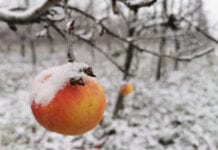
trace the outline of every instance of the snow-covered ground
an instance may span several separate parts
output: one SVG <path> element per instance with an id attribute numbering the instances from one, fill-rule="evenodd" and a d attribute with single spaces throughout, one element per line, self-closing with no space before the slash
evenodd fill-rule
<path id="1" fill-rule="evenodd" d="M 30 84 L 36 73 L 48 67 L 58 64 L 64 63 L 65 55 L 64 51 L 57 51 L 53 54 L 48 54 L 43 48 L 37 53 L 38 57 L 38 64 L 33 68 L 28 52 L 26 57 L 22 58 L 18 52 L 0 53 L 0 150 L 58 150 L 62 149 L 66 150 L 87 149 L 126 150 L 218 150 L 218 100 L 217 96 L 218 90 L 218 63 L 214 58 L 209 64 L 205 58 L 197 60 L 183 68 L 181 71 L 174 71 L 157 82 L 148 77 L 145 69 L 144 74 L 145 78 L 136 78 L 131 80 L 135 87 L 135 91 L 125 98 L 125 109 L 120 119 L 115 120 L 111 119 L 113 108 L 117 94 L 119 84 L 121 83 L 121 74 L 108 61 L 102 61 L 106 58 L 96 57 L 98 59 L 94 61 L 83 58 L 94 65 L 94 70 L 98 78 L 105 90 L 107 97 L 107 109 L 102 124 L 97 127 L 93 130 L 81 136 L 63 136 L 46 130 L 39 125 L 35 120 L 31 112 L 29 102 L 29 94 Z M 91 56 L 86 52 L 86 57 Z M 141 62 L 142 67 L 146 65 Z"/>

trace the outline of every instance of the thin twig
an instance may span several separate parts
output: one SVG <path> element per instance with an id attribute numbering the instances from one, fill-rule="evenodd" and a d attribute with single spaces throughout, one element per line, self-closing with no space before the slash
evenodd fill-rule
<path id="1" fill-rule="evenodd" d="M 113 60 L 108 54 L 98 47 L 92 42 L 91 41 L 84 38 L 77 34 L 73 33 L 71 34 L 73 35 L 82 41 L 86 43 L 95 49 L 103 55 L 113 64 L 121 71 L 124 73 L 130 75 L 128 76 L 133 76 L 133 75 L 127 72 Z"/>
<path id="2" fill-rule="evenodd" d="M 218 40 L 214 37 L 202 29 L 200 27 L 193 24 L 188 20 L 184 18 L 181 19 L 183 20 L 190 25 L 196 29 L 196 31 L 197 31 L 203 35 L 210 40 L 217 44 L 218 44 Z"/>
<path id="3" fill-rule="evenodd" d="M 215 51 L 215 49 L 214 48 L 210 48 L 210 49 L 203 51 L 200 52 L 192 55 L 191 56 L 183 57 L 179 58 L 183 61 L 191 61 L 195 59 L 203 56 Z"/>
<path id="4" fill-rule="evenodd" d="M 122 37 L 118 35 L 113 32 L 101 22 L 98 22 L 96 18 L 95 20 L 95 17 L 75 7 L 69 6 L 68 7 L 68 8 L 73 10 L 83 15 L 92 20 L 103 28 L 106 33 L 107 33 L 113 37 L 119 40 L 129 44 L 132 41 L 127 40 L 127 39 Z M 154 56 L 159 57 L 164 57 L 175 60 L 180 61 L 191 61 L 189 56 L 189 58 L 185 57 L 187 58 L 185 58 L 169 55 L 164 54 L 160 54 L 156 52 L 148 50 L 149 49 L 142 48 L 137 45 L 133 43 L 131 43 L 133 48 L 137 49 L 140 52 L 145 52 Z M 208 51 L 215 51 L 213 50 L 215 49 L 211 48 L 212 50 L 209 49 Z M 195 57 L 191 58 L 193 59 L 197 58 Z M 205 54 L 207 54 L 206 52 Z"/>
<path id="5" fill-rule="evenodd" d="M 126 73 L 125 71 L 122 67 L 117 64 L 109 55 L 100 48 L 98 47 L 92 42 L 84 38 L 79 35 L 72 32 L 71 34 L 79 39 L 89 45 L 95 49 L 107 58 L 112 64 L 118 68 L 121 72 Z M 66 37 L 64 33 L 62 33 L 61 29 L 58 28 L 54 23 L 50 23 L 51 27 L 55 30 L 65 39 L 66 39 Z M 131 74 L 127 73 L 128 74 L 131 76 L 134 76 Z"/>

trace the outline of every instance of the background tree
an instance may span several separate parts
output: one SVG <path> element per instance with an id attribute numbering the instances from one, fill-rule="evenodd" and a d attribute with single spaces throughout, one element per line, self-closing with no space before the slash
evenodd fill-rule
<path id="1" fill-rule="evenodd" d="M 43 30 L 38 35 L 42 34 L 43 36 L 48 38 L 48 42 L 51 47 L 52 52 L 54 40 L 68 43 L 72 53 L 75 49 L 72 43 L 83 44 L 87 44 L 87 51 L 93 56 L 93 49 L 100 53 L 116 67 L 122 74 L 122 80 L 127 81 L 137 76 L 143 76 L 142 68 L 147 66 L 140 66 L 140 61 L 145 60 L 150 61 L 151 73 L 156 80 L 160 80 L 163 75 L 169 70 L 178 69 L 182 62 L 187 62 L 205 55 L 215 50 L 208 44 L 214 41 L 217 45 L 217 40 L 212 36 L 208 32 L 207 20 L 203 11 L 203 5 L 201 0 L 182 0 L 178 2 L 174 0 L 149 0 L 136 2 L 124 0 L 100 1 L 87 1 L 82 4 L 76 0 L 72 1 L 50 0 L 39 1 L 25 0 L 13 5 L 13 7 L 0 8 L 0 20 L 8 24 L 9 28 L 20 37 L 22 42 L 25 37 L 30 40 L 30 44 L 33 64 L 36 64 L 36 57 L 35 42 L 37 42 L 36 34 L 36 30 L 40 28 Z M 118 114 L 118 112 L 124 108 L 123 96 L 119 93 L 118 94 L 113 115 L 115 118 Z M 66 32 L 66 24 L 75 20 L 75 29 L 69 36 Z M 28 25 L 29 33 L 21 33 L 19 29 L 26 28 L 25 24 L 32 24 Z M 59 35 L 56 39 L 52 39 L 57 35 Z M 21 43 L 21 49 L 25 48 Z"/>
<path id="2" fill-rule="evenodd" d="M 218 101 L 216 100 L 217 86 L 218 81 L 216 77 L 218 71 L 217 66 L 206 62 L 218 63 L 213 52 L 216 47 L 217 39 L 212 36 L 211 27 L 207 20 L 202 0 L 93 0 L 21 0 L 17 1 L 11 0 L 0 0 L 0 33 L 1 37 L 0 44 L 0 82 L 0 106 L 3 106 L 0 110 L 0 147 L 13 149 L 14 147 L 24 149 L 66 149 L 99 149 L 103 148 L 110 149 L 135 149 L 139 148 L 154 149 L 197 149 L 203 147 L 210 149 L 217 149 L 217 107 Z M 38 72 L 46 67 L 66 62 L 68 53 L 74 54 L 76 60 L 84 61 L 94 68 L 97 76 L 104 87 L 107 98 L 107 107 L 104 118 L 101 123 L 96 129 L 85 135 L 74 137 L 65 137 L 44 131 L 35 121 L 27 109 L 29 103 L 22 104 L 29 94 L 29 79 Z M 123 96 L 118 89 L 123 82 L 129 83 L 135 87 L 135 91 L 131 95 Z M 70 33 L 66 30 L 71 24 L 73 29 Z"/>

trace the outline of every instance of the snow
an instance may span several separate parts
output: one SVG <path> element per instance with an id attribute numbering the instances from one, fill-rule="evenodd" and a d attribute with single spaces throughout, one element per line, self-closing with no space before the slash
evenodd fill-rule
<path id="1" fill-rule="evenodd" d="M 16 11 L 11 11 L 8 9 L 16 8 L 24 5 L 20 4 L 22 3 L 11 1 L 6 1 L 0 0 L 0 7 L 3 6 L 4 6 L 4 7 L 0 9 L 0 14 L 3 15 L 13 16 L 19 18 L 19 17 L 28 16 L 30 14 L 31 14 L 37 10 L 37 9 L 42 7 L 47 1 L 45 0 L 38 0 L 34 2 L 35 1 L 30 1 L 30 6 L 26 11 L 20 12 L 19 13 Z"/>
<path id="2" fill-rule="evenodd" d="M 131 5 L 133 5 L 146 2 L 145 0 L 127 0 L 127 4 L 128 3 Z"/>
<path id="3" fill-rule="evenodd" d="M 79 42 L 76 54 L 84 61 L 93 62 L 92 66 L 96 67 L 96 73 L 99 78 L 99 81 L 105 90 L 107 98 L 107 107 L 102 124 L 93 130 L 81 136 L 65 136 L 44 130 L 35 120 L 31 113 L 29 105 L 29 88 L 30 78 L 45 68 L 63 63 L 65 58 L 64 47 L 58 48 L 59 50 L 51 54 L 47 52 L 47 48 L 37 47 L 38 62 L 35 68 L 31 65 L 30 54 L 23 58 L 19 55 L 17 49 L 13 49 L 13 52 L 0 53 L 0 138 L 0 148 L 4 150 L 21 150 L 26 149 L 30 150 L 41 149 L 51 149 L 56 150 L 63 149 L 67 150 L 78 149 L 96 149 L 95 146 L 105 141 L 107 142 L 99 149 L 103 149 L 156 150 L 192 150 L 196 149 L 203 150 L 209 149 L 214 150 L 218 149 L 218 100 L 217 96 L 218 90 L 218 80 L 217 76 L 218 72 L 218 59 L 211 57 L 206 59 L 202 58 L 197 59 L 190 63 L 181 63 L 179 71 L 173 71 L 157 82 L 152 78 L 155 74 L 151 74 L 149 68 L 154 66 L 154 62 L 150 62 L 145 59 L 138 64 L 140 69 L 137 76 L 129 81 L 134 84 L 135 89 L 133 93 L 124 98 L 125 108 L 120 119 L 115 120 L 111 118 L 113 109 L 115 104 L 120 84 L 122 80 L 122 76 L 120 72 L 104 58 L 96 54 L 94 62 L 87 51 L 82 51 L 84 45 Z M 64 69 L 69 69 L 69 63 L 46 70 L 48 73 L 57 73 L 42 84 L 40 82 L 44 76 L 38 79 L 37 84 L 38 88 L 33 88 L 36 95 L 32 94 L 45 104 L 55 95 L 55 91 L 63 87 L 64 82 L 58 81 L 60 76 L 62 81 L 68 82 L 67 76 L 76 75 L 80 65 L 78 65 L 65 74 L 60 70 Z M 159 143 L 160 139 L 167 141 L 173 140 L 173 143 L 166 145 Z M 105 133 L 115 129 L 115 134 L 109 136 Z M 45 87 L 50 86 L 50 81 L 52 86 L 52 93 Z M 52 78 L 58 79 L 51 83 Z M 43 93 L 36 94 L 40 89 Z M 77 70 L 71 74 L 71 70 Z M 214 0 L 210 0 L 210 2 L 217 2 Z"/>
<path id="4" fill-rule="evenodd" d="M 41 30 L 38 34 L 37 32 L 36 37 L 46 37 L 48 34 L 48 30 L 46 29 Z"/>
<path id="5" fill-rule="evenodd" d="M 38 104 L 40 104 L 44 106 L 50 103 L 52 99 L 53 99 L 57 92 L 64 88 L 71 78 L 80 78 L 78 77 L 86 78 L 87 75 L 84 73 L 79 71 L 82 69 L 88 67 L 88 65 L 84 63 L 80 62 L 72 62 L 74 63 L 69 63 L 62 65 L 49 68 L 43 71 L 38 75 L 36 77 L 34 81 L 33 80 L 31 95 L 31 100 L 33 100 Z"/>
<path id="6" fill-rule="evenodd" d="M 56 51 L 52 54 L 48 53 L 45 48 L 38 48 L 38 63 L 34 69 L 31 64 L 29 57 L 22 58 L 17 51 L 12 52 L 8 54 L 0 53 L 0 111 L 0 147 L 4 150 L 17 149 L 27 149 L 31 150 L 38 149 L 51 149 L 55 150 L 64 149 L 68 150 L 75 149 L 93 149 L 97 145 L 105 141 L 107 142 L 100 149 L 159 150 L 210 149 L 218 149 L 218 130 L 217 126 L 218 122 L 218 101 L 217 97 L 218 87 L 218 77 L 217 79 L 218 70 L 216 58 L 210 58 L 214 64 L 207 63 L 203 58 L 195 61 L 186 66 L 182 67 L 179 71 L 174 71 L 157 82 L 152 79 L 149 74 L 149 70 L 144 70 L 142 77 L 136 77 L 128 82 L 134 83 L 135 89 L 133 93 L 124 98 L 125 108 L 120 119 L 115 120 L 111 118 L 112 113 L 118 92 L 118 88 L 122 80 L 121 73 L 103 58 L 96 55 L 96 61 L 92 65 L 95 69 L 99 81 L 105 90 L 107 98 L 107 107 L 102 124 L 93 130 L 81 136 L 64 136 L 51 132 L 47 131 L 38 124 L 32 115 L 28 100 L 29 100 L 29 82 L 31 82 L 31 77 L 45 68 L 59 64 L 63 64 L 65 57 L 64 51 Z M 172 140 L 175 143 L 165 146 L 159 143 L 160 138 L 164 141 L 168 141 Z M 81 56 L 81 60 L 84 59 L 84 51 L 80 50 L 77 54 Z M 108 136 L 104 134 L 115 129 L 115 134 Z M 143 62 L 139 64 L 145 67 L 149 66 L 148 62 Z M 68 63 L 57 67 L 68 67 Z M 76 70 L 81 67 L 75 67 Z"/>
<path id="7" fill-rule="evenodd" d="M 19 7 L 20 6 L 25 6 L 26 2 L 26 0 L 21 0 L 17 1 L 11 0 L 4 1 L 6 0 L 0 0 L 0 7 L 1 9 L 4 8 L 10 9 Z M 46 0 L 28 0 L 28 1 L 30 5 L 30 7 L 36 7 L 34 6 L 38 7 L 42 4 L 46 2 Z"/>

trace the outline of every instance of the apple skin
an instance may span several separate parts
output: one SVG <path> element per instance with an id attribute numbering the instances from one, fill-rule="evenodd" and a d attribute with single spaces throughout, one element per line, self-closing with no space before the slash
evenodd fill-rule
<path id="1" fill-rule="evenodd" d="M 121 85 L 120 88 L 120 93 L 124 96 L 126 96 L 133 91 L 133 85 L 129 83 L 125 83 Z"/>
<path id="2" fill-rule="evenodd" d="M 85 79 L 85 86 L 77 85 L 71 86 L 67 84 L 64 88 L 57 92 L 55 96 L 48 105 L 44 106 L 36 103 L 33 98 L 31 105 L 32 112 L 36 119 L 42 126 L 51 131 L 66 135 L 79 135 L 84 133 L 94 128 L 101 120 L 106 106 L 106 102 L 104 92 L 102 88 L 98 82 L 93 80 Z"/>

